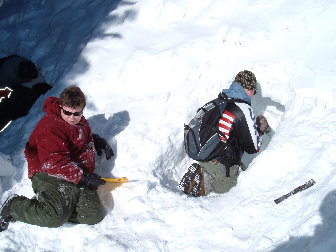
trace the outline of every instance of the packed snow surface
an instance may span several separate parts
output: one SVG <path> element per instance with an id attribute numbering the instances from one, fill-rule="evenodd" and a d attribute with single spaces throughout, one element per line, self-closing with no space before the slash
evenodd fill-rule
<path id="1" fill-rule="evenodd" d="M 329 0 L 276 0 L 272 1 L 258 0 L 155 0 L 105 1 L 101 0 L 55 1 L 43 1 L 1 0 L 0 5 L 0 57 L 18 53 L 36 62 L 46 81 L 54 87 L 36 101 L 28 115 L 13 122 L 0 135 L 0 203 L 13 193 L 33 197 L 31 183 L 27 176 L 27 165 L 23 151 L 30 134 L 43 114 L 42 105 L 47 96 L 58 96 L 66 86 L 77 84 L 87 96 L 88 104 L 84 113 L 94 131 L 109 141 L 116 155 L 109 161 L 97 156 L 97 172 L 104 177 L 127 177 L 130 181 L 117 187 L 112 184 L 101 185 L 99 192 L 107 213 L 103 221 L 95 226 L 66 224 L 57 229 L 39 227 L 18 222 L 11 223 L 8 230 L 0 233 L 0 251 L 251 251 L 332 251 L 336 249 L 335 231 L 336 171 L 336 36 L 336 2 Z M 192 198 L 179 191 L 177 186 L 187 168 L 193 161 L 186 156 L 183 147 L 183 125 L 191 119 L 198 108 L 229 86 L 236 74 L 245 69 L 253 71 L 259 83 L 258 92 L 251 102 L 256 113 L 266 116 L 274 132 L 264 137 L 262 151 L 256 155 L 247 155 L 242 159 L 249 168 L 240 174 L 237 186 L 224 195 L 212 194 L 206 197 Z M 311 179 L 317 181 L 315 185 L 277 204 L 273 201 Z"/>

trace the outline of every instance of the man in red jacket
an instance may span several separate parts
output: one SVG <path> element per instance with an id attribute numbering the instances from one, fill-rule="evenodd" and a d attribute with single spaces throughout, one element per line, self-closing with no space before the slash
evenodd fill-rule
<path id="1" fill-rule="evenodd" d="M 12 195 L 3 205 L 0 217 L 0 231 L 6 230 L 10 221 L 19 221 L 45 227 L 59 227 L 67 221 L 84 224 L 96 224 L 104 218 L 104 210 L 96 191 L 98 186 L 106 182 L 94 172 L 95 166 L 95 150 L 100 154 L 104 149 L 107 160 L 113 156 L 113 152 L 109 144 L 102 138 L 92 133 L 88 123 L 82 114 L 86 104 L 85 96 L 78 86 L 70 86 L 61 93 L 60 98 L 50 97 L 46 99 L 43 108 L 46 113 L 36 126 L 25 147 L 25 154 L 28 164 L 28 176 L 32 181 L 32 186 L 36 197 L 29 199 L 23 196 Z"/>

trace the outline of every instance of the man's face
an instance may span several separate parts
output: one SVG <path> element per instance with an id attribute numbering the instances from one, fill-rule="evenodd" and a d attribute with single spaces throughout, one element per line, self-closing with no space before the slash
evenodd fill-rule
<path id="1" fill-rule="evenodd" d="M 252 97 L 256 94 L 256 90 L 252 89 L 254 90 L 244 89 L 248 96 L 252 99 Z"/>
<path id="2" fill-rule="evenodd" d="M 83 108 L 77 107 L 78 108 L 73 108 L 65 106 L 60 106 L 61 114 L 62 119 L 64 120 L 71 125 L 74 125 L 78 123 L 81 119 L 83 111 Z"/>

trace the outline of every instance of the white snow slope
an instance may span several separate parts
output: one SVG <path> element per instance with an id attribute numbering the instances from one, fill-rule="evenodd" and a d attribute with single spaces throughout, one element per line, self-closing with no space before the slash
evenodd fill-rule
<path id="1" fill-rule="evenodd" d="M 100 187 L 99 193 L 108 214 L 102 222 L 94 226 L 66 224 L 57 229 L 43 228 L 18 222 L 10 224 L 8 231 L 0 233 L 0 251 L 296 251 L 336 251 L 335 233 L 336 133 L 336 35 L 336 2 L 331 0 L 209 0 L 150 0 L 108 1 L 98 0 L 54 1 L 2 0 L 0 4 L 0 57 L 15 53 L 32 59 L 39 67 L 45 78 L 54 88 L 37 100 L 28 115 L 13 122 L 0 136 L 0 203 L 13 193 L 33 197 L 31 183 L 27 176 L 27 164 L 23 152 L 24 146 L 35 125 L 43 115 L 42 105 L 46 97 L 59 95 L 66 86 L 77 83 L 87 95 L 88 105 L 84 114 L 95 132 L 108 139 L 116 154 L 111 162 L 97 156 L 97 173 L 106 177 L 128 177 L 130 182 L 117 188 L 110 184 Z M 212 194 L 206 197 L 194 198 L 185 195 L 177 189 L 179 181 L 192 161 L 185 155 L 183 147 L 183 124 L 190 120 L 198 107 L 217 96 L 222 89 L 228 87 L 236 74 L 243 69 L 253 70 L 260 84 L 258 93 L 252 102 L 256 114 L 265 114 L 274 130 L 273 135 L 264 137 L 263 151 L 256 155 L 243 157 L 248 169 L 240 174 L 237 186 L 224 195 Z M 273 201 L 311 179 L 317 181 L 314 186 L 277 204 Z"/>

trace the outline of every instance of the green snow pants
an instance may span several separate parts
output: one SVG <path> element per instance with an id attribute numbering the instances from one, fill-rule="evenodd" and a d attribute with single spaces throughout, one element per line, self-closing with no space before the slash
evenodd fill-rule
<path id="1" fill-rule="evenodd" d="M 14 220 L 44 227 L 58 227 L 68 221 L 76 223 L 93 225 L 100 222 L 104 217 L 104 209 L 101 203 L 97 192 L 81 187 L 77 185 L 48 175 L 47 173 L 42 172 L 35 174 L 32 178 L 32 187 L 37 198 L 29 199 L 22 196 L 15 199 L 11 205 L 11 208 L 10 212 Z"/>
<path id="2" fill-rule="evenodd" d="M 202 162 L 198 163 L 202 166 L 202 170 L 204 174 L 205 195 L 207 195 L 212 192 L 222 194 L 227 192 L 233 187 L 237 184 L 237 179 L 239 175 L 239 166 L 237 165 L 230 167 L 229 177 L 226 176 L 226 167 L 222 164 L 218 162 L 214 162 L 211 161 L 207 162 Z"/>

